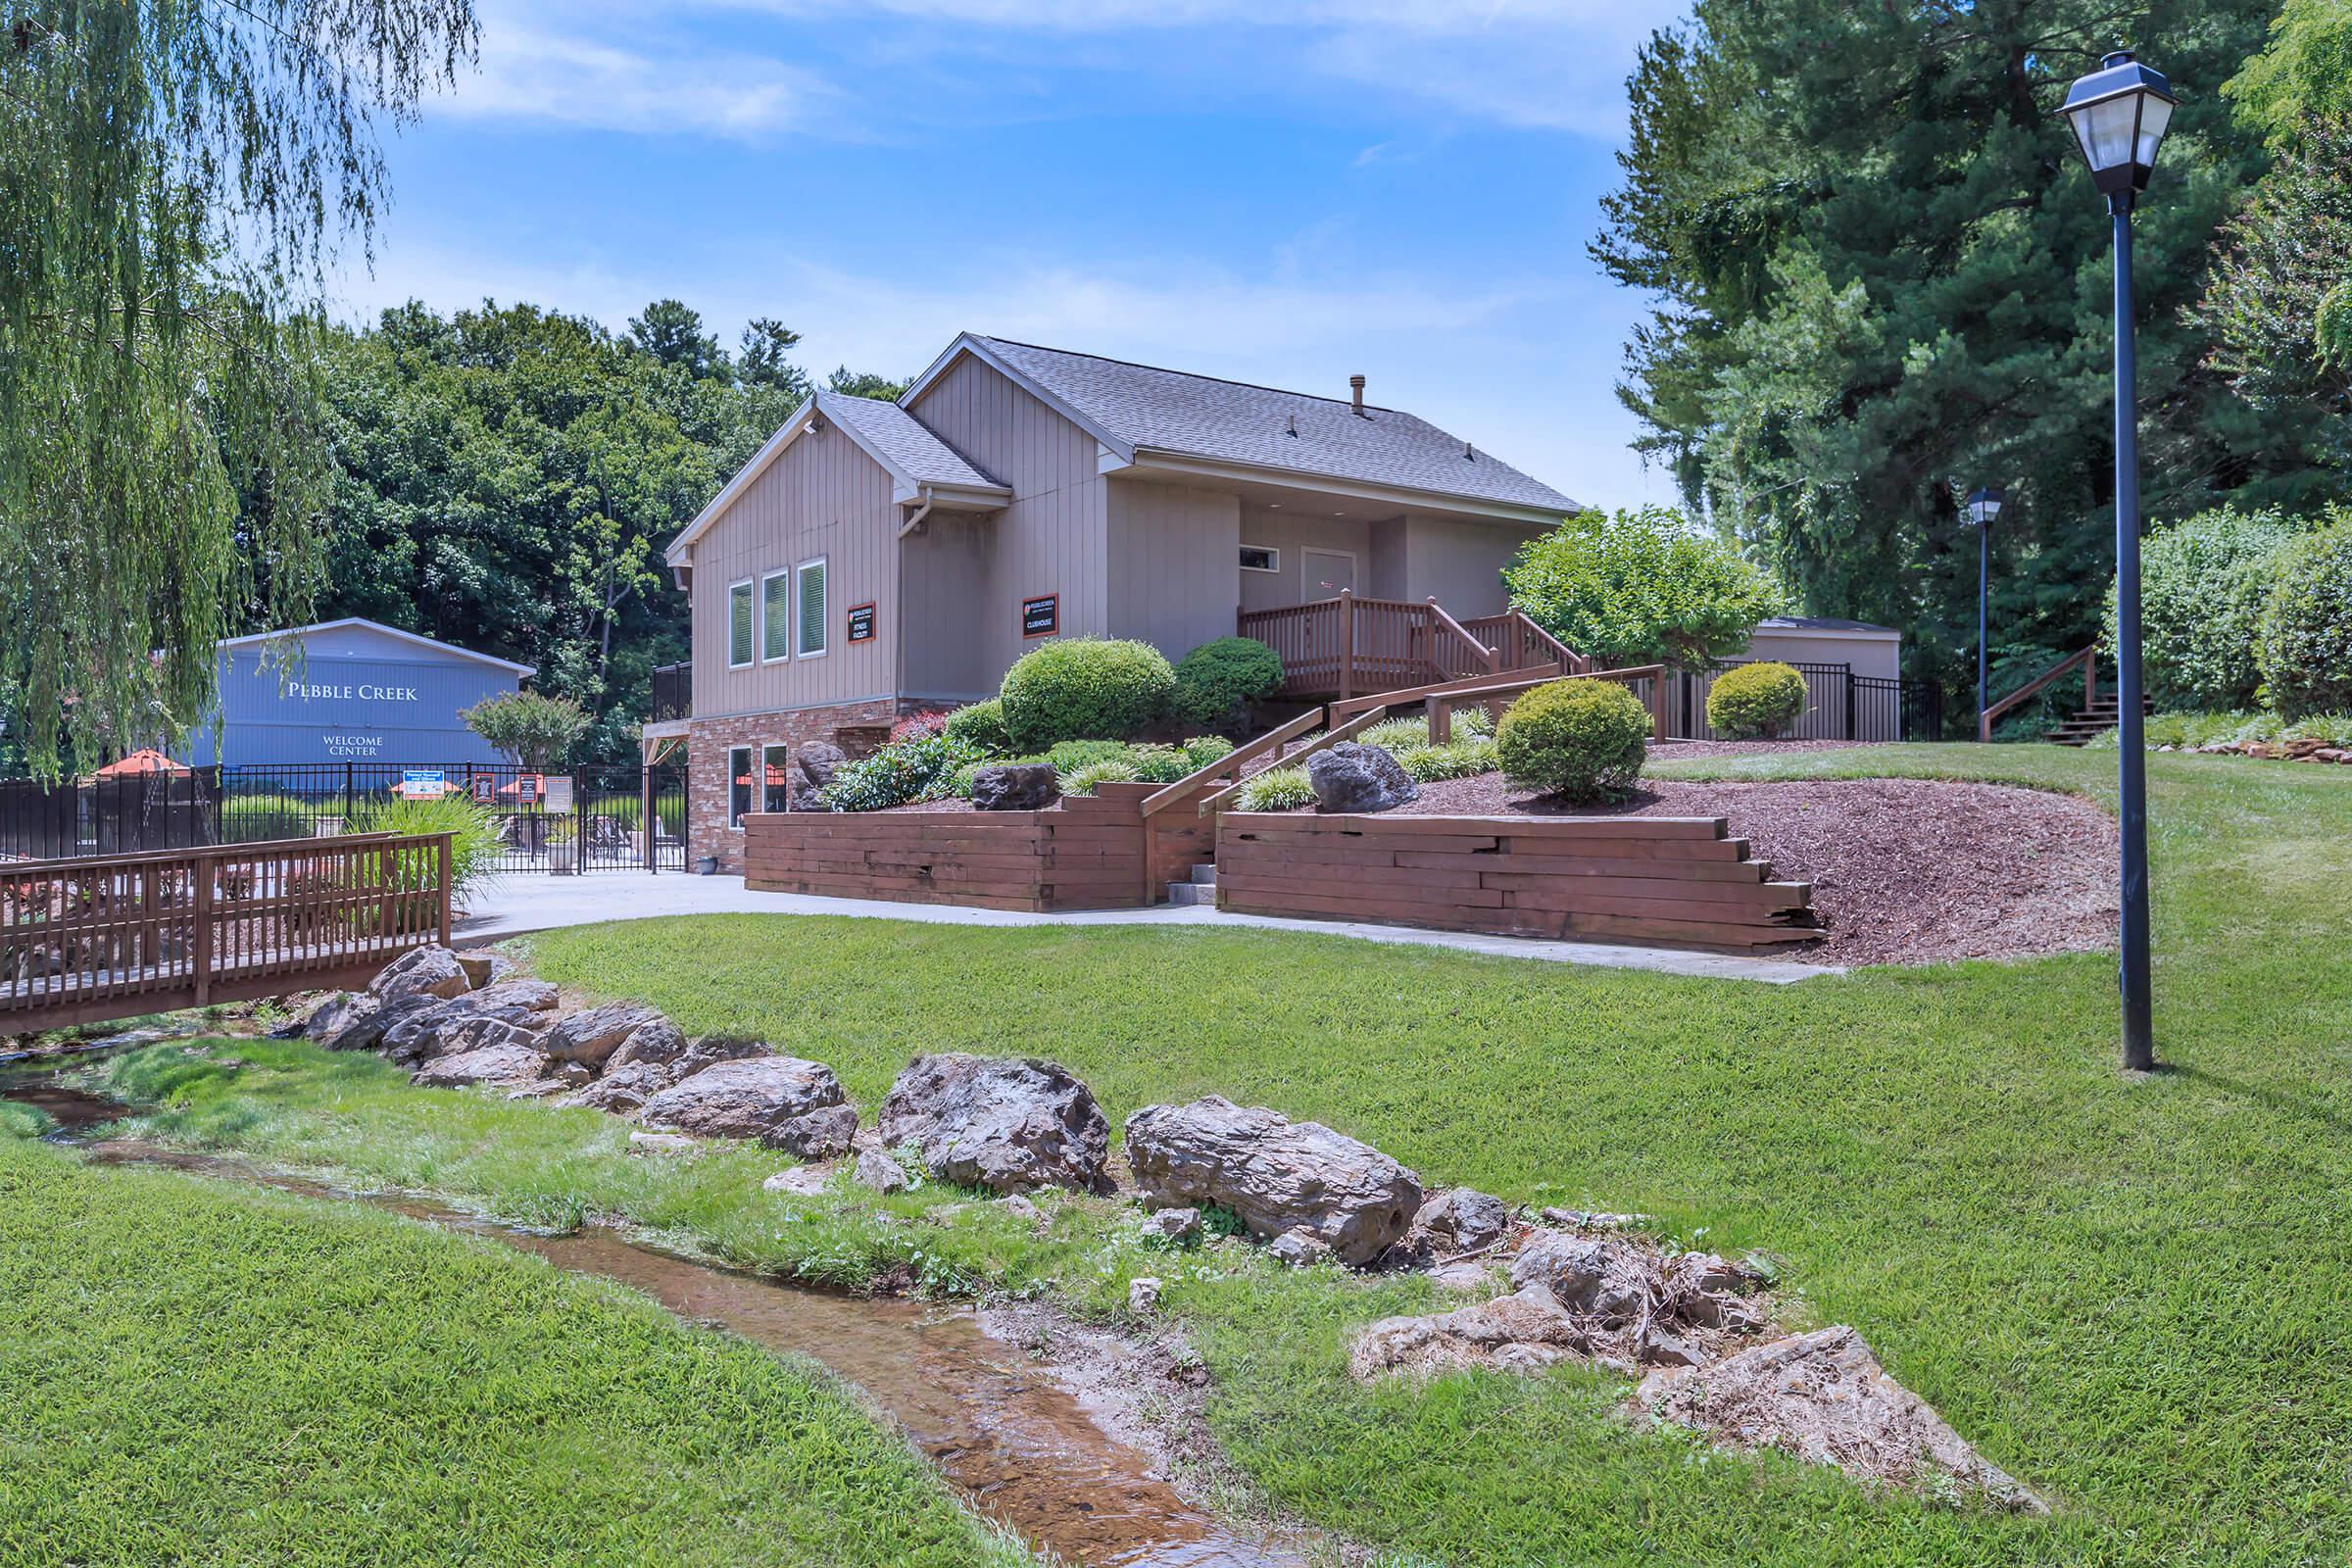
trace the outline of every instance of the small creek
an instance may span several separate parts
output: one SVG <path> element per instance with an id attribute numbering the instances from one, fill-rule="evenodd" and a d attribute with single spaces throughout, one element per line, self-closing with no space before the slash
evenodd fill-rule
<path id="1" fill-rule="evenodd" d="M 87 1133 L 129 1112 L 128 1107 L 39 1075 L 0 1075 L 0 1099 L 36 1105 L 58 1122 L 54 1140 L 78 1144 L 90 1157 L 108 1163 L 168 1168 L 342 1201 L 363 1201 L 447 1228 L 489 1237 L 574 1273 L 609 1279 L 645 1294 L 684 1321 L 718 1327 L 771 1349 L 801 1354 L 829 1367 L 890 1415 L 980 1511 L 1059 1559 L 1093 1568 L 1288 1568 L 1303 1559 L 1248 1542 L 1158 1479 L 1148 1456 L 1109 1435 L 1071 1393 L 1012 1345 L 985 1333 L 968 1309 L 897 1299 L 861 1299 L 800 1288 L 685 1260 L 634 1243 L 604 1226 L 555 1235 L 513 1228 L 405 1195 L 366 1195 L 273 1174 L 232 1159 L 174 1151 L 133 1140 L 85 1141 Z"/>

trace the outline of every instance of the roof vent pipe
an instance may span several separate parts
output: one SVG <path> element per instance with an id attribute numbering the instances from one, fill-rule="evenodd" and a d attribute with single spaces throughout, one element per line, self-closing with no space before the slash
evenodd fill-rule
<path id="1" fill-rule="evenodd" d="M 1349 375 L 1349 383 L 1351 391 L 1352 412 L 1359 416 L 1365 416 L 1364 393 L 1367 378 L 1361 373 Z"/>

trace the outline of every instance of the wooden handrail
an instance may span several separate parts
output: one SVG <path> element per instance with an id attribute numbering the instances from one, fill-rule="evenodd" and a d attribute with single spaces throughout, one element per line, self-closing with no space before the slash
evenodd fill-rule
<path id="1" fill-rule="evenodd" d="M 1630 684 L 1644 679 L 1651 681 L 1651 700 L 1647 707 L 1652 716 L 1653 739 L 1666 740 L 1664 690 L 1669 669 L 1663 663 L 1638 666 L 1565 674 L 1547 670 L 1531 674 L 1521 673 L 1477 677 L 1404 689 L 1335 703 L 1328 710 L 1335 720 L 1372 706 L 1398 707 L 1440 699 L 1495 695 L 1524 691 L 1559 680 L 1614 680 Z"/>
<path id="2" fill-rule="evenodd" d="M 1147 819 L 1178 804 L 1204 784 L 1238 771 L 1242 764 L 1324 723 L 1324 710 L 1317 706 L 1277 728 L 1248 742 L 1214 761 L 1147 797 L 1141 804 L 1141 814 Z"/>
<path id="3" fill-rule="evenodd" d="M 1449 630 L 1482 653 L 1490 673 L 1500 672 L 1498 650 L 1468 630 L 1446 611 L 1433 595 L 1426 602 L 1428 611 L 1437 626 Z M 1433 656 L 1432 664 L 1437 662 Z"/>
<path id="4" fill-rule="evenodd" d="M 395 830 L 385 830 L 356 833 L 193 846 L 180 850 L 136 852 L 124 855 L 18 860 L 0 859 L 0 874 L 66 874 L 80 870 L 116 871 L 163 861 L 180 863 L 197 857 L 221 858 L 277 850 L 315 849 L 322 845 L 354 845 L 401 837 Z"/>
<path id="5" fill-rule="evenodd" d="M 2044 690 L 2077 665 L 2082 665 L 2084 671 L 2086 709 L 2096 704 L 2095 644 L 2066 656 L 2027 683 L 1999 699 L 1988 704 L 1980 714 L 1978 739 L 1982 744 L 1990 742 L 1994 720 Z"/>
<path id="6" fill-rule="evenodd" d="M 1360 711 L 1350 720 L 1322 734 L 1292 757 L 1278 760 L 1279 765 L 1290 765 L 1349 738 L 1380 719 L 1387 710 L 1383 707 L 1375 706 Z M 1220 808 L 1226 800 L 1236 795 L 1252 780 L 1243 779 L 1201 801 L 1197 814 L 1205 816 Z"/>

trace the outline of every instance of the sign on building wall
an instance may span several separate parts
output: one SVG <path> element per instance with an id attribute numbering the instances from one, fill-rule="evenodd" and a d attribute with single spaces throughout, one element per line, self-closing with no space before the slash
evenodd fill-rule
<path id="1" fill-rule="evenodd" d="M 1021 634 L 1025 638 L 1054 635 L 1058 629 L 1058 594 L 1050 594 L 1023 600 L 1021 608 Z"/>
<path id="2" fill-rule="evenodd" d="M 871 602 L 850 608 L 848 612 L 847 625 L 848 642 L 855 644 L 873 640 L 876 634 L 877 606 Z"/>

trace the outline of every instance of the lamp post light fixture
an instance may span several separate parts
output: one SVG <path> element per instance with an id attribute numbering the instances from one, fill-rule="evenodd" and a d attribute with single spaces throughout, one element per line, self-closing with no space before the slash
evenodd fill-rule
<path id="1" fill-rule="evenodd" d="M 2131 220 L 2136 200 L 2146 189 L 2177 101 L 2166 78 L 2123 51 L 2105 56 L 2100 70 L 2074 81 L 2062 108 L 2112 217 L 2114 261 L 2115 504 L 2118 629 L 2122 890 L 2120 976 L 2124 1065 L 2130 1070 L 2146 1070 L 2154 1065 L 2150 962 L 2150 916 L 2146 828 L 2145 747 L 2141 682 L 2138 458 Z"/>
<path id="2" fill-rule="evenodd" d="M 1990 527 L 1997 518 L 2005 500 L 2005 491 L 1997 487 L 1981 487 L 1969 494 L 1964 505 L 1964 513 L 1980 538 L 1980 610 L 1978 633 L 1979 671 L 1977 712 L 1984 714 L 1988 700 L 1988 539 Z"/>

